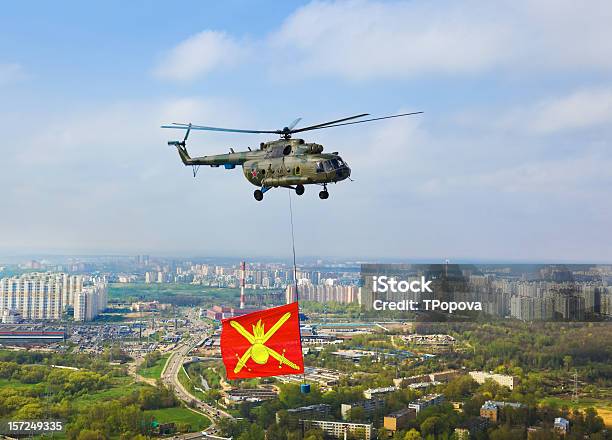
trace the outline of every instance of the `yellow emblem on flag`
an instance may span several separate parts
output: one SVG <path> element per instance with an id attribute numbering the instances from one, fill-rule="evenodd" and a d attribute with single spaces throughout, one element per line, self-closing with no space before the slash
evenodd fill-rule
<path id="1" fill-rule="evenodd" d="M 280 369 L 284 363 L 295 370 L 300 370 L 299 366 L 289 360 L 284 356 L 285 350 L 280 354 L 264 344 L 276 333 L 291 316 L 291 312 L 287 312 L 266 332 L 261 318 L 256 324 L 252 326 L 253 333 L 249 333 L 241 324 L 234 320 L 230 321 L 230 325 L 252 345 L 250 346 L 239 359 L 234 369 L 234 373 L 240 372 L 245 366 L 248 360 L 252 358 L 255 363 L 262 365 L 266 364 L 271 356 L 275 359 L 280 362 L 279 367 Z"/>

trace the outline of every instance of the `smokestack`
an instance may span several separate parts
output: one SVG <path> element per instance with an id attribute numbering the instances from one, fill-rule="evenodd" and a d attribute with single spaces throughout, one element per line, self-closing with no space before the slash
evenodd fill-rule
<path id="1" fill-rule="evenodd" d="M 245 307 L 245 291 L 244 293 L 245 287 L 245 264 L 246 264 L 243 260 L 240 265 L 240 274 L 241 278 L 240 285 L 240 309 L 244 309 Z"/>

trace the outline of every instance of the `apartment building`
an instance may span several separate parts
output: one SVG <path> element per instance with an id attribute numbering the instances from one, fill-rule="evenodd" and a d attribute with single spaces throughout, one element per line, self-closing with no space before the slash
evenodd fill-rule
<path id="1" fill-rule="evenodd" d="M 488 379 L 492 380 L 500 385 L 508 387 L 511 390 L 513 390 L 515 385 L 518 383 L 518 378 L 514 376 L 509 375 L 497 374 L 480 371 L 472 371 L 468 373 L 478 384 L 482 384 Z"/>
<path id="2" fill-rule="evenodd" d="M 313 429 L 318 429 L 322 431 L 326 438 L 344 439 L 348 437 L 357 439 L 370 440 L 374 439 L 374 429 L 372 424 L 339 422 L 322 420 L 300 420 L 300 424 L 303 432 Z"/>
<path id="3" fill-rule="evenodd" d="M 106 282 L 102 279 L 85 277 L 81 275 L 70 275 L 63 273 L 36 273 L 23 274 L 17 277 L 8 277 L 0 279 L 0 313 L 8 315 L 18 313 L 23 320 L 60 320 L 68 307 L 78 305 L 79 312 L 75 306 L 75 320 L 90 320 L 107 306 L 107 291 Z"/>

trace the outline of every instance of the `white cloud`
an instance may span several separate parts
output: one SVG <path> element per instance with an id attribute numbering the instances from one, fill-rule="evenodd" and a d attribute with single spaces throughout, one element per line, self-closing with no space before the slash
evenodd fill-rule
<path id="1" fill-rule="evenodd" d="M 161 78 L 184 81 L 193 79 L 199 76 L 207 74 L 216 69 L 231 66 L 243 61 L 246 54 L 246 49 L 230 36 L 223 32 L 207 30 L 189 37 L 179 44 L 164 56 L 155 71 L 156 75 Z"/>
<path id="2" fill-rule="evenodd" d="M 497 2 L 467 1 L 462 2 L 444 1 L 432 3 L 422 0 L 385 2 L 361 0 L 328 2 L 314 1 L 296 10 L 278 28 L 259 40 L 237 39 L 224 33 L 207 30 L 192 36 L 171 50 L 156 70 L 159 77 L 180 80 L 192 79 L 228 65 L 244 63 L 252 47 L 257 47 L 257 62 L 275 78 L 330 76 L 359 80 L 383 78 L 406 78 L 428 75 L 469 75 L 497 72 L 553 72 L 557 69 L 604 71 L 612 71 L 612 2 L 599 0 L 585 4 L 569 0 L 502 0 Z"/>
<path id="3" fill-rule="evenodd" d="M 591 134 L 601 136 L 601 129 L 605 130 L 612 122 L 612 86 L 604 85 L 580 87 L 565 93 L 543 98 L 507 109 L 485 108 L 465 110 L 453 117 L 456 123 L 465 127 L 487 130 L 492 133 L 511 133 L 542 137 L 559 134 L 564 134 L 589 129 Z"/>
<path id="4" fill-rule="evenodd" d="M 164 198 L 166 204 L 171 204 L 190 194 L 181 192 L 176 188 L 189 185 L 194 189 L 190 171 L 183 166 L 174 147 L 167 146 L 167 140 L 182 138 L 183 133 L 177 130 L 162 130 L 160 124 L 174 120 L 181 120 L 187 111 L 192 117 L 217 122 L 221 119 L 242 118 L 242 109 L 230 100 L 188 98 L 170 100 L 126 101 L 94 107 L 81 107 L 70 112 L 57 111 L 43 119 L 35 131 L 28 130 L 28 120 L 16 121 L 18 129 L 7 138 L 7 144 L 17 146 L 3 155 L 4 170 L 0 175 L 0 185 L 6 206 L 17 207 L 27 203 L 46 212 L 54 212 L 42 222 L 33 218 L 25 222 L 4 216 L 0 221 L 0 229 L 6 232 L 5 245 L 11 235 L 16 242 L 24 239 L 26 224 L 32 225 L 32 242 L 39 239 L 41 243 L 65 241 L 73 243 L 76 236 L 104 236 L 117 241 L 126 240 L 131 229 L 127 217 L 108 218 L 114 212 L 129 212 L 132 220 L 144 223 L 157 215 L 152 211 L 159 198 Z M 201 135 L 194 133 L 190 140 L 190 151 L 195 155 L 214 152 L 219 146 L 206 146 Z M 219 177 L 222 173 L 210 174 L 207 188 L 222 188 L 221 184 L 211 177 Z M 80 216 L 91 208 L 90 203 L 95 205 L 97 213 L 84 222 Z M 235 188 L 242 189 L 240 177 L 233 179 Z"/>
<path id="5" fill-rule="evenodd" d="M 536 2 L 527 0 L 492 2 L 469 1 L 463 2 L 384 2 L 382 1 L 313 2 L 299 9 L 285 21 L 281 28 L 269 38 L 272 49 L 288 55 L 284 60 L 293 72 L 305 75 L 335 75 L 356 80 L 386 77 L 407 77 L 430 74 L 467 74 L 503 68 L 508 71 L 550 70 L 559 68 L 594 69 L 612 70 L 612 3 L 604 1 L 591 2 L 587 5 L 569 0 Z"/>
<path id="6" fill-rule="evenodd" d="M 609 171 L 612 167 L 612 159 L 593 154 L 583 156 L 527 162 L 517 165 L 488 171 L 484 170 L 477 174 L 464 174 L 458 173 L 454 175 L 430 178 L 418 185 L 417 190 L 423 194 L 428 196 L 452 193 L 476 194 L 487 193 L 507 193 L 532 198 L 547 198 L 580 200 L 590 196 L 599 196 L 607 194 L 607 188 L 612 180 L 608 177 Z"/>
<path id="7" fill-rule="evenodd" d="M 612 88 L 596 88 L 579 90 L 561 98 L 544 101 L 536 105 L 533 110 L 533 118 L 530 124 L 534 131 L 540 133 L 549 133 L 568 130 L 587 128 L 612 122 Z"/>
<path id="8" fill-rule="evenodd" d="M 494 64 L 504 57 L 504 53 L 498 50 L 509 36 L 507 30 L 491 19 L 492 10 L 474 11 L 474 8 L 451 4 L 443 5 L 424 2 L 397 2 L 387 3 L 358 1 L 328 3 L 313 2 L 295 12 L 270 39 L 271 49 L 290 54 L 288 63 L 296 73 L 309 75 L 332 74 L 353 79 L 364 79 L 377 77 L 408 76 L 430 73 L 462 73 L 477 72 Z"/>
<path id="9" fill-rule="evenodd" d="M 26 76 L 23 68 L 20 64 L 16 63 L 9 63 L 7 64 L 0 64 L 0 86 L 6 85 L 22 79 Z"/>

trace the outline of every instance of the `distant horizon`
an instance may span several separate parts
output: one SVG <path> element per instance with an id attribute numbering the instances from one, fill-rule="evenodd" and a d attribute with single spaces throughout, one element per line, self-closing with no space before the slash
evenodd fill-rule
<path id="1" fill-rule="evenodd" d="M 220 255 L 205 255 L 187 252 L 183 253 L 171 253 L 167 254 L 159 253 L 135 252 L 131 253 L 127 252 L 72 253 L 56 252 L 31 252 L 26 253 L 0 253 L 0 264 L 22 264 L 30 260 L 39 261 L 47 259 L 84 259 L 129 259 L 144 255 L 154 259 L 170 260 L 174 259 L 185 260 L 228 260 L 233 262 L 274 263 L 292 264 L 292 256 L 254 256 Z M 548 264 L 552 265 L 559 264 L 584 265 L 610 265 L 612 262 L 596 261 L 564 260 L 520 260 L 471 258 L 467 257 L 457 258 L 398 257 L 320 256 L 297 256 L 297 264 L 309 264 L 318 260 L 328 264 L 344 264 L 348 263 L 363 264 L 376 262 L 414 264 L 443 264 L 448 260 L 448 264 L 489 264 L 493 265 L 516 264 Z M 68 262 L 52 262 L 50 264 L 63 264 Z"/>

